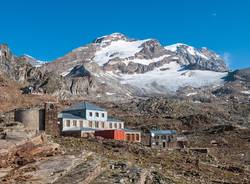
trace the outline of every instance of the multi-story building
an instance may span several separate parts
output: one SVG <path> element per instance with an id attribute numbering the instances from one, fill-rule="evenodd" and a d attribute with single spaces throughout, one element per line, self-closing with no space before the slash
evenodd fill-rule
<path id="1" fill-rule="evenodd" d="M 126 140 L 136 142 L 140 142 L 141 138 L 140 137 L 140 131 L 132 131 L 124 128 L 124 122 L 108 116 L 108 114 L 106 110 L 95 105 L 87 102 L 83 102 L 62 111 L 59 115 L 60 122 L 62 126 L 62 134 L 65 135 L 77 136 L 79 137 L 100 136 L 106 138 L 111 138 L 119 140 Z M 130 139 L 130 135 L 134 139 Z"/>

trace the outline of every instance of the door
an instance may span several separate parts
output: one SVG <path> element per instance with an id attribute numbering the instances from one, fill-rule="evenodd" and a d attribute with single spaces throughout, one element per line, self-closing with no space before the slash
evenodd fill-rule
<path id="1" fill-rule="evenodd" d="M 164 149 L 166 146 L 166 142 L 163 142 L 162 144 Z"/>

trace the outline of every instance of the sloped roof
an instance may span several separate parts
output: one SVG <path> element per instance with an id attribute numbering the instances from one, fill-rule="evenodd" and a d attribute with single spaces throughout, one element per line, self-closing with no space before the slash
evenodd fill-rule
<path id="1" fill-rule="evenodd" d="M 63 111 L 63 112 L 67 111 L 78 110 L 84 110 L 82 109 L 87 110 L 91 110 L 102 111 L 106 111 L 106 110 L 102 108 L 97 106 L 94 104 L 87 102 L 81 102 L 83 103 L 79 103 L 72 106 L 64 110 Z"/>
<path id="2" fill-rule="evenodd" d="M 152 135 L 169 135 L 176 134 L 176 131 L 174 130 L 151 130 L 150 133 Z"/>
<path id="3" fill-rule="evenodd" d="M 62 117 L 62 118 L 71 119 L 85 119 L 83 117 L 74 115 L 70 113 L 61 113 Z"/>
<path id="4" fill-rule="evenodd" d="M 81 127 L 66 127 L 61 131 L 65 132 L 70 131 L 80 131 L 85 132 L 83 131 L 89 132 L 93 132 L 97 130 L 93 128 Z"/>
<path id="5" fill-rule="evenodd" d="M 142 132 L 140 130 L 130 129 L 126 128 L 122 129 L 126 132 Z"/>
<path id="6" fill-rule="evenodd" d="M 117 119 L 109 116 L 107 119 L 107 121 L 112 122 L 124 122 L 122 121 Z"/>

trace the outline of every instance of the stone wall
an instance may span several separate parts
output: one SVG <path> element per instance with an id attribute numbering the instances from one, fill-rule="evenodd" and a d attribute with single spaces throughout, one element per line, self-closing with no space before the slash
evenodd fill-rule
<path id="1" fill-rule="evenodd" d="M 57 104 L 52 102 L 47 102 L 49 103 L 45 103 L 45 130 L 46 134 L 48 134 L 54 136 L 60 136 L 61 132 L 61 126 L 59 122 L 58 124 L 58 115 Z"/>

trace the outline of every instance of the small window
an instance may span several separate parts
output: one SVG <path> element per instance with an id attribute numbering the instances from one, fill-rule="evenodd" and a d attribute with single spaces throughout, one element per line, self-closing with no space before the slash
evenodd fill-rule
<path id="1" fill-rule="evenodd" d="M 81 129 L 83 126 L 83 121 L 81 119 L 79 122 Z"/>
<path id="2" fill-rule="evenodd" d="M 102 123 L 102 128 L 106 127 L 105 126 L 105 123 L 103 121 Z"/>
<path id="3" fill-rule="evenodd" d="M 111 123 L 109 123 L 109 128 L 113 129 L 111 128 L 113 128 L 113 124 Z"/>
<path id="4" fill-rule="evenodd" d="M 70 120 L 66 120 L 66 126 L 69 127 L 70 127 Z"/>
<path id="5" fill-rule="evenodd" d="M 130 141 L 130 134 L 127 134 L 126 136 L 126 140 Z"/>
<path id="6" fill-rule="evenodd" d="M 97 111 L 95 114 L 96 117 L 99 117 L 99 113 Z"/>
<path id="7" fill-rule="evenodd" d="M 159 136 L 156 136 L 155 139 L 159 139 Z"/>
<path id="8" fill-rule="evenodd" d="M 95 127 L 98 128 L 99 128 L 99 122 L 97 121 L 95 121 Z"/>
<path id="9" fill-rule="evenodd" d="M 139 141 L 139 134 L 136 134 L 136 141 Z"/>
<path id="10" fill-rule="evenodd" d="M 166 136 L 164 135 L 161 136 L 162 139 L 166 139 Z"/>
<path id="11" fill-rule="evenodd" d="M 114 126 L 115 129 L 117 129 L 117 123 L 115 123 Z"/>
<path id="12" fill-rule="evenodd" d="M 122 124 L 120 122 L 119 127 L 119 129 L 122 129 Z"/>
<path id="13" fill-rule="evenodd" d="M 91 127 L 93 127 L 93 122 L 91 121 L 89 121 L 89 127 L 93 128 Z"/>
<path id="14" fill-rule="evenodd" d="M 159 145 L 159 142 L 154 143 L 157 145 Z"/>
<path id="15" fill-rule="evenodd" d="M 132 141 L 135 141 L 135 134 L 131 134 L 132 136 Z"/>
<path id="16" fill-rule="evenodd" d="M 103 114 L 102 112 L 102 118 L 106 117 L 105 116 L 104 112 Z"/>
<path id="17" fill-rule="evenodd" d="M 73 126 L 77 126 L 77 121 L 75 120 L 73 120 Z"/>
<path id="18" fill-rule="evenodd" d="M 92 117 L 93 115 L 93 113 L 91 112 L 89 112 L 89 116 Z"/>

